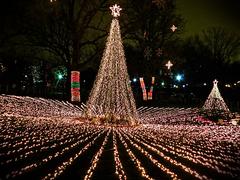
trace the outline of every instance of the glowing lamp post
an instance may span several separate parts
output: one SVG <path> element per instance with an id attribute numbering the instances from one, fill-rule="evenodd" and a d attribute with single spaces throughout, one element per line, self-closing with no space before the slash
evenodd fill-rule
<path id="1" fill-rule="evenodd" d="M 62 74 L 58 74 L 57 76 L 58 80 L 62 80 L 63 79 L 63 75 Z"/>
<path id="2" fill-rule="evenodd" d="M 137 82 L 137 78 L 133 78 L 133 82 Z"/>
<path id="3" fill-rule="evenodd" d="M 183 79 L 183 75 L 179 74 L 177 74 L 175 78 L 178 82 L 182 81 Z"/>

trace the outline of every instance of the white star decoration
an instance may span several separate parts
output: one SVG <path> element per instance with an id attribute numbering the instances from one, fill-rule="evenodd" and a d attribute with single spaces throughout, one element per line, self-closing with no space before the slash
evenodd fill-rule
<path id="1" fill-rule="evenodd" d="M 121 12 L 122 8 L 120 8 L 120 6 L 116 4 L 110 7 L 110 8 L 112 12 L 113 17 L 119 17 L 120 15 L 120 10 Z"/>
<path id="2" fill-rule="evenodd" d="M 217 84 L 219 82 L 215 79 L 213 82 L 213 84 Z"/>
<path id="3" fill-rule="evenodd" d="M 175 32 L 177 29 L 178 28 L 174 25 L 173 24 L 171 28 L 169 28 L 173 31 L 171 32 Z"/>
<path id="4" fill-rule="evenodd" d="M 173 66 L 173 65 L 170 60 L 169 60 L 167 64 L 164 66 L 167 66 L 168 69 L 172 68 L 170 67 Z"/>

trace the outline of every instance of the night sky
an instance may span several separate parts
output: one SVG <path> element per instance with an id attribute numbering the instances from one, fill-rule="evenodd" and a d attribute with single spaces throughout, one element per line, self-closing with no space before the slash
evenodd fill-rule
<path id="1" fill-rule="evenodd" d="M 240 0 L 177 0 L 177 12 L 183 16 L 186 22 L 184 36 L 186 36 L 201 32 L 204 28 L 215 26 L 221 26 L 232 31 L 238 33 L 240 36 Z M 7 2 L 8 5 L 4 4 L 5 2 L 4 0 L 0 5 L 1 12 L 9 12 L 9 4 L 11 1 Z"/>
<path id="2" fill-rule="evenodd" d="M 202 30 L 208 27 L 217 26 L 221 26 L 234 32 L 239 34 L 240 36 L 240 0 L 177 0 L 177 12 L 183 16 L 186 22 L 184 36 L 186 36 L 201 32 L 201 30 Z"/>

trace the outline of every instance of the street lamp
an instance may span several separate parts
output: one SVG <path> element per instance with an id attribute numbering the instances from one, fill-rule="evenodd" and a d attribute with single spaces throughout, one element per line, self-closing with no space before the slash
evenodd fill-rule
<path id="1" fill-rule="evenodd" d="M 183 75 L 179 74 L 177 74 L 175 78 L 178 82 L 182 81 L 183 79 Z"/>
<path id="2" fill-rule="evenodd" d="M 62 80 L 63 79 L 63 75 L 59 73 L 57 76 L 58 81 L 59 80 Z"/>

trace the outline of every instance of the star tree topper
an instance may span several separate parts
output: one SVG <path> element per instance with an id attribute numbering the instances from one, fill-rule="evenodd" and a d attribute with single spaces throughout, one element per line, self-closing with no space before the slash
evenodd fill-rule
<path id="1" fill-rule="evenodd" d="M 120 8 L 120 6 L 116 4 L 110 7 L 110 8 L 112 12 L 113 17 L 119 17 L 120 15 L 120 10 L 121 12 L 122 8 Z"/>
<path id="2" fill-rule="evenodd" d="M 218 83 L 219 82 L 215 79 L 213 82 L 214 85 L 217 85 Z"/>

